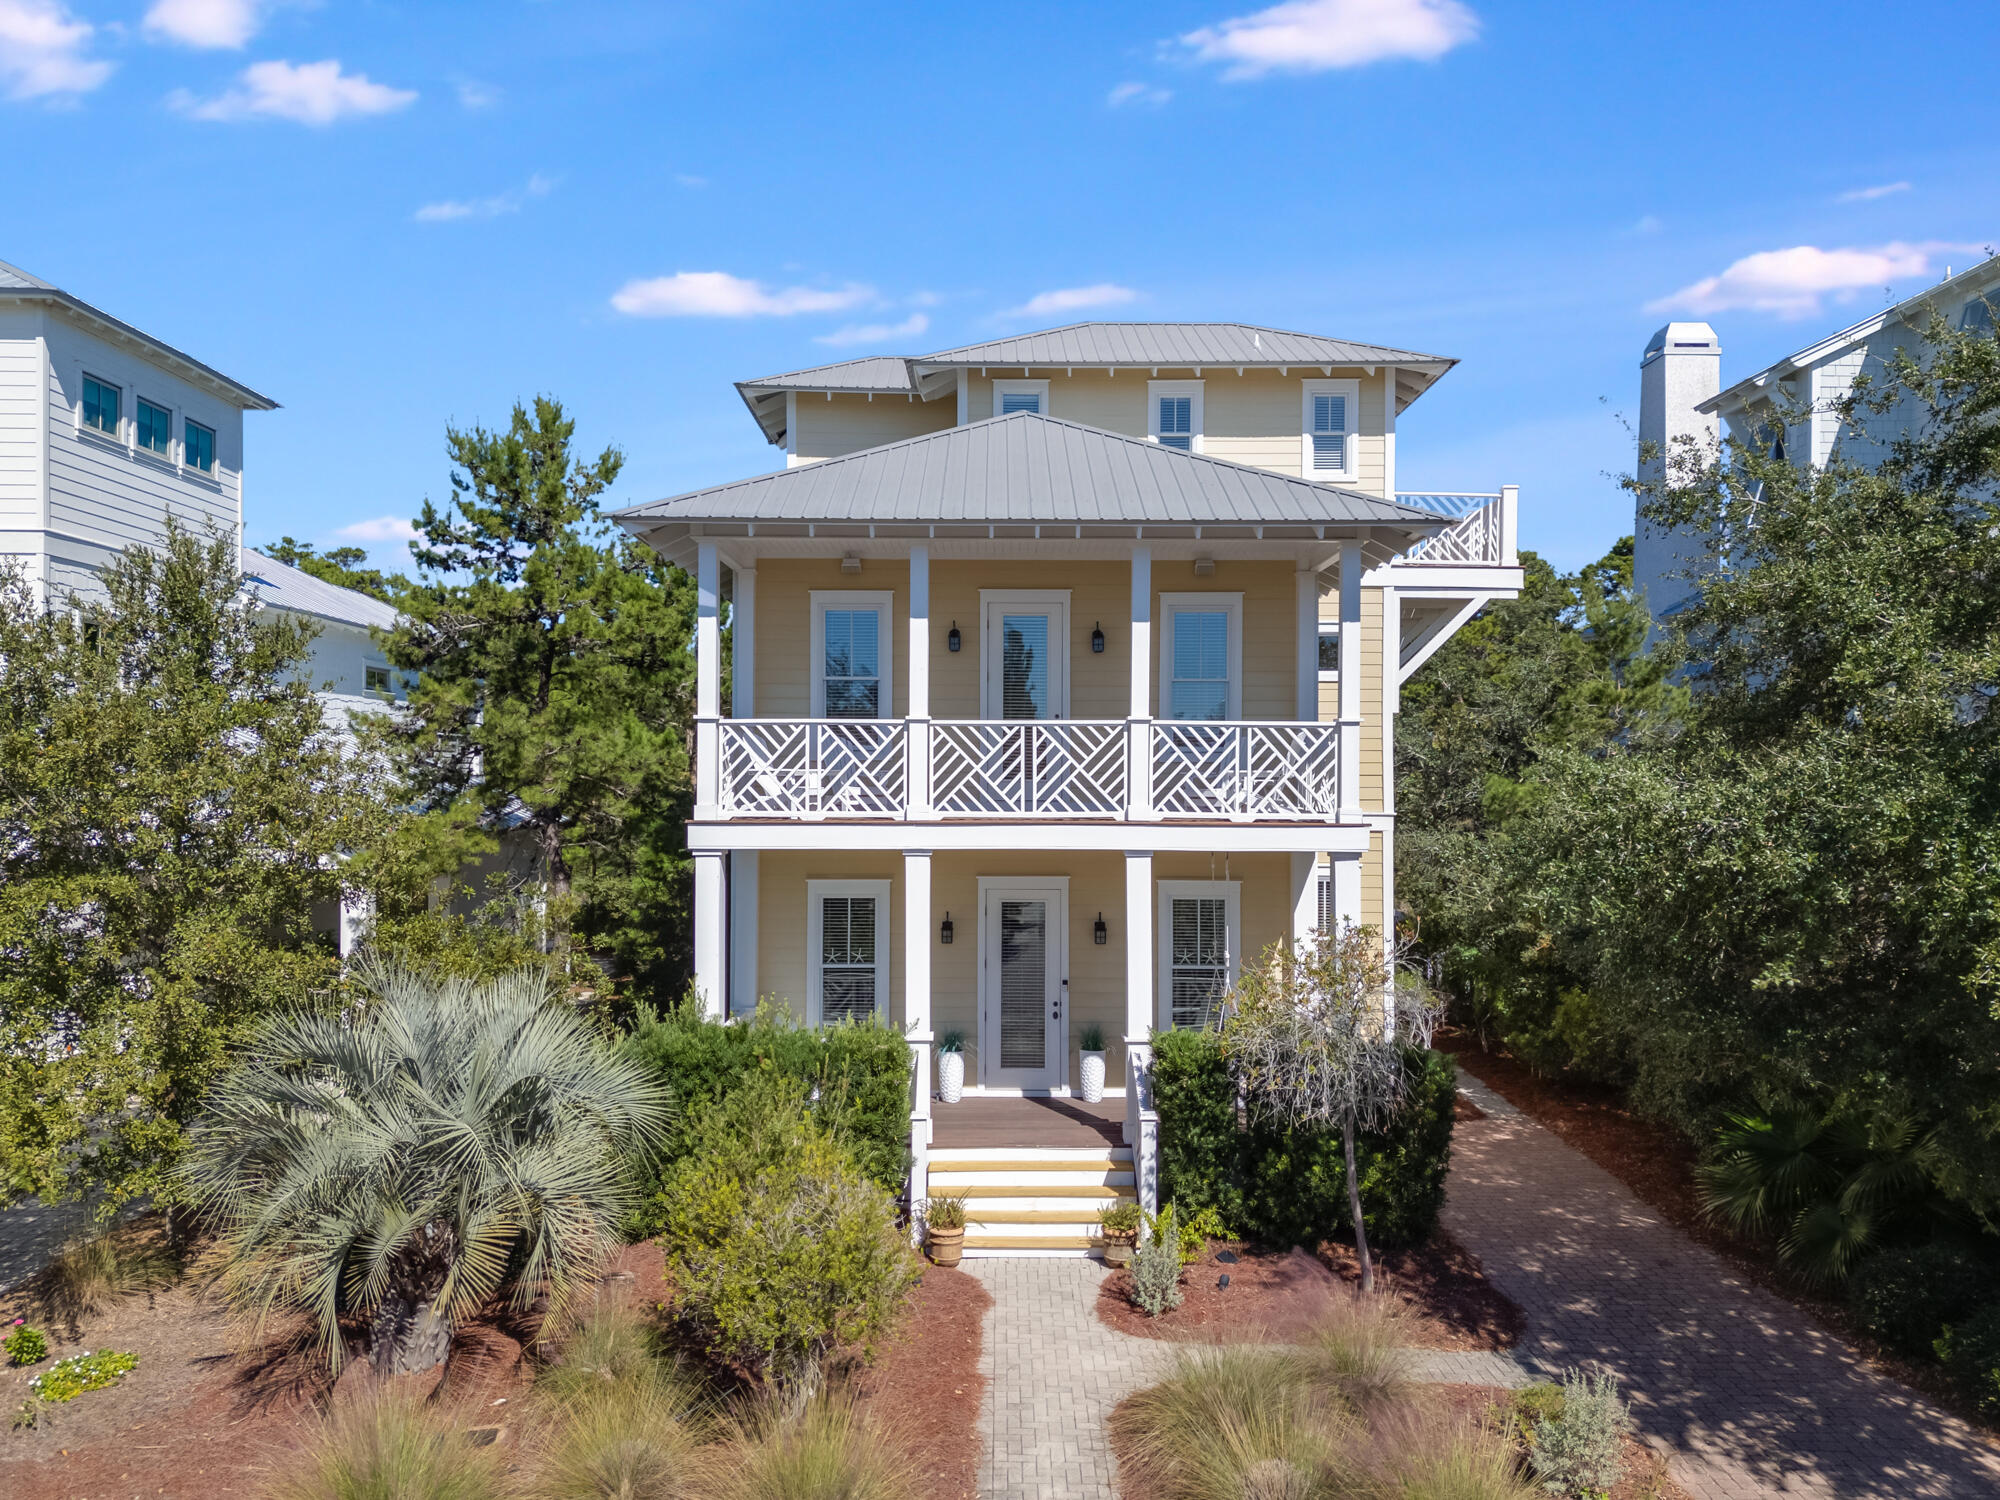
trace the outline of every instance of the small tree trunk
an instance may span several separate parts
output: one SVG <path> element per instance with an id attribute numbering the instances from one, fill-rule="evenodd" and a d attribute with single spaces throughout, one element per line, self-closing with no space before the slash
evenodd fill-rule
<path id="1" fill-rule="evenodd" d="M 1363 1293 L 1372 1293 L 1374 1289 L 1373 1268 L 1365 1230 L 1359 1187 L 1352 1120 L 1344 1120 L 1342 1128 L 1348 1193 Z"/>
<path id="2" fill-rule="evenodd" d="M 429 1370 L 444 1362 L 450 1350 L 450 1327 L 434 1305 L 438 1278 L 424 1274 L 430 1267 L 421 1256 L 409 1256 L 405 1264 L 397 1267 L 373 1317 L 370 1333 L 372 1363 L 378 1376 L 401 1375 Z"/>

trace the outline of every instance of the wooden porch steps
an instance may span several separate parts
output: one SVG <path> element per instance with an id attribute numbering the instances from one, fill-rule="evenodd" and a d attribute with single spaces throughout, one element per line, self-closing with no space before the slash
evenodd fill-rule
<path id="1" fill-rule="evenodd" d="M 966 1254 L 972 1256 L 1091 1255 L 1100 1249 L 1098 1209 L 1137 1198 L 1131 1148 L 1116 1146 L 1098 1148 L 966 1148 L 933 1150 L 929 1163 L 929 1182 L 932 1195 L 963 1195 L 967 1201 Z"/>

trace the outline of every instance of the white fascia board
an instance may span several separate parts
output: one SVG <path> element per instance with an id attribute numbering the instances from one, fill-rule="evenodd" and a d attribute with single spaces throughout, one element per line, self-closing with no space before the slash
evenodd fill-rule
<path id="1" fill-rule="evenodd" d="M 1476 592 L 1490 597 L 1518 594 L 1524 582 L 1524 569 L 1518 565 L 1447 564 L 1400 563 L 1367 571 L 1361 580 L 1364 588 L 1393 587 L 1401 594 L 1423 597 L 1448 598 Z"/>
<path id="2" fill-rule="evenodd" d="M 1221 847 L 1233 853 L 1319 853 L 1360 856 L 1369 846 L 1368 826 L 1318 823 L 1071 823 L 1019 821 L 991 822 L 820 822 L 690 822 L 685 826 L 689 851 L 897 852 L 1000 851 L 1118 852 L 1127 851 L 1211 853 Z"/>

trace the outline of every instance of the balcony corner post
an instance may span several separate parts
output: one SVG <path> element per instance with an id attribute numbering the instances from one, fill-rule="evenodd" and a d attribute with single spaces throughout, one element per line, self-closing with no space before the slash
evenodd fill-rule
<path id="1" fill-rule="evenodd" d="M 715 542 L 704 540 L 697 542 L 696 703 L 696 789 L 694 815 L 697 821 L 715 819 L 719 814 L 719 738 L 721 659 L 720 640 L 720 568 Z"/>
<path id="2" fill-rule="evenodd" d="M 1355 823 L 1361 822 L 1359 741 L 1362 709 L 1361 682 L 1361 583 L 1363 568 L 1363 544 L 1357 539 L 1342 542 L 1340 557 L 1337 784 L 1338 822 Z"/>
<path id="3" fill-rule="evenodd" d="M 930 583 L 928 546 L 921 543 L 912 546 L 909 568 L 909 593 L 907 719 L 907 771 L 905 816 L 914 820 L 933 817 L 931 762 L 932 737 L 929 698 L 930 660 Z"/>
<path id="4" fill-rule="evenodd" d="M 907 850 L 904 855 L 904 1031 L 912 1056 L 912 1093 L 909 1140 L 911 1157 L 909 1191 L 912 1235 L 918 1235 L 921 1207 L 928 1194 L 928 1176 L 932 1126 L 931 1099 L 931 1069 L 934 1038 L 931 1009 L 932 991 L 932 856 L 929 850 Z"/>
<path id="5" fill-rule="evenodd" d="M 1500 510 L 1501 544 L 1501 564 L 1508 567 L 1518 566 L 1518 485 L 1503 485 L 1501 489 Z"/>
<path id="6" fill-rule="evenodd" d="M 1139 544 L 1133 548 L 1130 566 L 1130 643 L 1128 727 L 1127 821 L 1148 821 L 1154 817 L 1152 790 L 1151 666 L 1153 657 L 1151 548 Z"/>

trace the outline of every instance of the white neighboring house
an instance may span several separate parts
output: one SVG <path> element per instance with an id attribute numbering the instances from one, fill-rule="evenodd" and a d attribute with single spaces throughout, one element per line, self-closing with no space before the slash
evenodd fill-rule
<path id="1" fill-rule="evenodd" d="M 1895 438 L 1911 430 L 1924 414 L 1908 401 L 1844 428 L 1837 410 L 1862 374 L 1881 384 L 1899 352 L 1921 358 L 1928 349 L 1922 331 L 1934 310 L 1961 329 L 1990 332 L 2000 324 L 2000 256 L 1996 256 L 1808 345 L 1722 389 L 1720 340 L 1709 323 L 1672 322 L 1653 335 L 1642 356 L 1639 439 L 1642 455 L 1638 475 L 1646 481 L 1660 478 L 1664 453 L 1679 439 L 1690 438 L 1710 448 L 1725 434 L 1746 446 L 1814 468 L 1840 461 L 1871 467 L 1885 458 Z M 1713 550 L 1709 537 L 1656 529 L 1635 520 L 1635 585 L 1644 592 L 1654 620 L 1670 615 L 1692 596 L 1696 584 L 1679 573 L 1702 570 Z"/>

